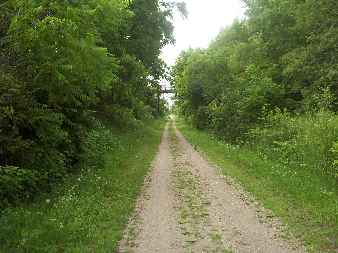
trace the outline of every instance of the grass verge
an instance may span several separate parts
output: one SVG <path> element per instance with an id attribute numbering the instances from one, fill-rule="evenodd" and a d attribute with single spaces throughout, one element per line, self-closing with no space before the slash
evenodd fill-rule
<path id="1" fill-rule="evenodd" d="M 215 136 L 191 127 L 183 121 L 178 121 L 177 126 L 183 134 L 194 147 L 204 153 L 210 161 L 218 166 L 221 170 L 221 172 L 232 177 L 238 181 L 247 191 L 252 193 L 265 207 L 271 209 L 276 216 L 280 217 L 294 235 L 304 241 L 310 252 L 338 252 L 338 197 L 337 190 L 324 184 L 323 181 L 315 179 L 311 172 L 296 173 L 291 175 L 288 171 L 284 171 L 285 168 L 276 161 L 265 159 L 255 152 L 244 147 L 230 145 L 218 140 Z"/>
<path id="2" fill-rule="evenodd" d="M 155 121 L 138 130 L 125 133 L 114 131 L 109 135 L 104 136 L 109 139 L 110 146 L 104 156 L 102 167 L 98 168 L 94 166 L 84 165 L 80 174 L 67 179 L 65 183 L 52 193 L 43 195 L 32 203 L 13 208 L 2 210 L 0 216 L 0 252 L 12 253 L 29 252 L 73 252 L 114 252 L 118 242 L 122 236 L 123 230 L 133 209 L 141 186 L 159 145 L 162 132 L 164 125 L 164 121 Z"/>
<path id="3" fill-rule="evenodd" d="M 171 125 L 169 130 L 170 136 L 170 146 L 173 156 L 174 154 L 175 167 L 173 175 L 175 186 L 176 194 L 180 204 L 179 207 L 179 223 L 182 231 L 186 238 L 186 243 L 192 244 L 201 239 L 204 230 L 207 223 L 208 211 L 206 207 L 206 200 L 201 188 L 199 178 L 194 175 L 185 163 L 181 163 L 176 160 L 180 157 L 179 145 L 175 131 Z"/>

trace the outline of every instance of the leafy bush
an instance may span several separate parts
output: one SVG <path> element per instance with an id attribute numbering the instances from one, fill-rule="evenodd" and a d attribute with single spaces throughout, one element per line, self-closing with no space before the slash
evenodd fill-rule
<path id="1" fill-rule="evenodd" d="M 119 147 L 119 140 L 118 136 L 114 136 L 111 130 L 103 125 L 100 121 L 96 121 L 95 127 L 89 131 L 85 140 L 83 144 L 83 153 L 81 154 L 82 158 L 81 163 L 85 164 L 81 167 L 87 166 L 86 167 L 99 169 L 104 166 L 105 156 L 106 152 L 112 151 L 114 147 Z"/>
<path id="2" fill-rule="evenodd" d="M 112 113 L 112 118 L 115 123 L 116 121 L 117 126 L 121 128 L 128 129 L 135 129 L 139 127 L 142 124 L 141 121 L 135 118 L 134 111 L 130 109 L 123 107 L 118 106 L 114 106 L 110 108 L 110 112 Z"/>
<path id="3" fill-rule="evenodd" d="M 335 166 L 336 154 L 336 145 L 338 138 L 338 117 L 331 112 L 323 111 L 315 113 L 309 113 L 304 115 L 294 116 L 286 112 L 277 111 L 267 116 L 265 125 L 252 129 L 248 135 L 251 145 L 272 159 L 276 159 L 292 168 L 302 170 L 311 170 L 315 175 L 336 178 L 337 171 Z"/>
<path id="4" fill-rule="evenodd" d="M 145 123 L 145 127 L 134 131 L 122 131 L 118 129 L 111 130 L 115 125 L 104 125 L 100 123 L 95 124 L 95 130 L 90 131 L 86 138 L 81 169 L 76 175 L 68 175 L 62 184 L 54 188 L 51 192 L 40 195 L 33 204 L 24 204 L 16 207 L 6 208 L 0 208 L 0 252 L 14 252 L 18 253 L 29 252 L 115 252 L 131 213 L 133 212 L 138 194 L 158 147 L 165 122 L 160 120 Z"/>
<path id="5" fill-rule="evenodd" d="M 18 1 L 1 1 L 0 26 L 0 167 L 0 202 L 14 200 L 29 196 L 36 192 L 49 189 L 52 184 L 65 177 L 66 173 L 75 171 L 81 159 L 99 159 L 99 153 L 84 157 L 90 148 L 100 152 L 105 148 L 103 138 L 93 127 L 93 116 L 103 115 L 113 122 L 114 126 L 126 129 L 134 129 L 143 125 L 142 121 L 156 116 L 157 102 L 156 91 L 159 87 L 159 81 L 164 75 L 165 65 L 160 57 L 161 48 L 172 41 L 172 27 L 170 19 L 175 4 L 167 4 L 157 0 L 145 1 L 104 0 L 74 1 L 39 0 L 35 1 Z M 109 135 L 108 130 L 102 130 L 105 134 Z"/>
<path id="6" fill-rule="evenodd" d="M 37 178 L 36 180 L 37 175 L 34 171 L 21 169 L 17 167 L 11 166 L 0 166 L 0 199 L 2 200 L 0 203 L 0 207 L 4 206 L 13 201 L 17 200 L 17 196 L 23 194 L 27 196 L 33 192 L 37 190 L 37 183 L 36 185 Z M 29 190 L 30 192 L 26 191 Z"/>

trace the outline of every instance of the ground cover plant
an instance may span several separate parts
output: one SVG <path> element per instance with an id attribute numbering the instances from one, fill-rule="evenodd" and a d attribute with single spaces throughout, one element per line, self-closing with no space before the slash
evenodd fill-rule
<path id="1" fill-rule="evenodd" d="M 118 242 L 122 237 L 123 231 L 130 215 L 133 210 L 138 193 L 159 145 L 164 125 L 164 121 L 147 122 L 144 127 L 134 131 L 123 132 L 119 130 L 113 130 L 101 125 L 91 132 L 86 142 L 86 147 L 88 154 L 81 167 L 80 173 L 69 177 L 64 183 L 59 185 L 52 193 L 41 195 L 33 202 L 2 210 L 0 214 L 0 252 L 115 252 Z"/>

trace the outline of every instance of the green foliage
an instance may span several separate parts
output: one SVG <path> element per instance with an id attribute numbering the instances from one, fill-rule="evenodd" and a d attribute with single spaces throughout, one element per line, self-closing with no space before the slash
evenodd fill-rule
<path id="1" fill-rule="evenodd" d="M 75 175 L 69 175 L 63 184 L 55 187 L 51 193 L 41 194 L 37 200 L 29 204 L 24 204 L 14 207 L 0 210 L 0 252 L 84 252 L 115 252 L 119 241 L 122 237 L 124 228 L 134 208 L 137 196 L 159 145 L 165 121 L 156 120 L 145 124 L 142 128 L 132 131 L 124 132 L 117 129 L 113 130 L 111 125 L 97 124 L 95 128 L 91 130 L 84 142 L 85 146 L 80 172 Z"/>
<path id="2" fill-rule="evenodd" d="M 194 118 L 199 111 L 198 107 L 212 107 L 212 112 L 199 125 L 215 130 L 230 140 L 236 140 L 249 129 L 259 123 L 263 107 L 268 110 L 272 110 L 276 108 L 287 109 L 291 112 L 315 111 L 325 106 L 316 99 L 324 91 L 331 92 L 332 98 L 326 100 L 326 108 L 336 111 L 337 89 L 336 85 L 337 81 L 337 47 L 333 46 L 337 44 L 337 23 L 338 17 L 336 0 L 318 1 L 313 0 L 303 1 L 285 0 L 281 1 L 259 0 L 246 0 L 247 10 L 246 19 L 237 21 L 220 33 L 207 49 L 188 50 L 178 59 L 173 71 L 175 88 L 179 106 L 183 114 Z M 237 125 L 238 131 L 231 127 L 232 124 Z M 217 115 L 214 121 L 212 115 Z M 222 132 L 222 128 L 228 128 Z"/>
<path id="3" fill-rule="evenodd" d="M 305 170 L 312 173 L 314 177 L 318 177 L 327 180 L 327 184 L 334 185 L 336 179 L 335 154 L 335 144 L 338 138 L 338 117 L 332 113 L 323 111 L 313 114 L 307 114 L 295 117 L 285 112 L 278 111 L 269 114 L 266 118 L 264 127 L 263 125 L 251 130 L 248 135 L 252 147 L 271 159 L 275 160 L 296 171 L 301 172 Z"/>
<path id="4" fill-rule="evenodd" d="M 337 44 L 336 28 L 338 17 L 336 1 L 330 0 L 317 2 L 313 0 L 305 1 L 284 0 L 280 1 L 264 0 L 246 0 L 247 10 L 246 19 L 237 21 L 220 33 L 207 49 L 188 50 L 182 53 L 173 69 L 173 83 L 176 93 L 177 105 L 182 115 L 199 128 L 209 130 L 229 142 L 240 144 L 249 143 L 259 149 L 264 149 L 264 153 L 290 166 L 301 170 L 306 168 L 317 174 L 330 178 L 335 177 L 334 160 L 331 150 L 338 138 L 336 133 L 337 91 L 336 87 L 337 47 L 332 46 Z"/>
<path id="5" fill-rule="evenodd" d="M 264 70 L 253 64 L 246 66 L 238 76 L 234 75 L 225 56 L 226 52 L 218 49 L 211 48 L 210 52 L 198 50 L 184 53 L 177 63 L 174 69 L 175 83 L 174 81 L 179 106 L 183 114 L 191 118 L 195 125 L 201 128 L 209 128 L 230 140 L 235 140 L 243 134 L 251 127 L 259 122 L 265 109 L 273 104 L 277 99 L 280 93 L 280 89 L 265 72 Z"/>
<path id="6" fill-rule="evenodd" d="M 173 32 L 173 25 L 169 22 L 168 18 L 171 18 L 172 12 L 172 8 L 165 1 L 143 0 L 138 0 L 136 1 L 132 1 L 130 8 L 135 14 L 132 19 L 131 24 L 131 35 L 129 41 L 129 49 L 136 58 L 142 61 L 146 67 L 150 69 L 150 74 L 155 77 L 159 76 L 163 70 L 163 63 L 159 58 L 160 51 L 163 46 L 169 43 L 174 43 Z"/>
<path id="7" fill-rule="evenodd" d="M 25 192 L 26 188 L 31 189 L 32 192 L 36 191 L 37 189 L 35 174 L 33 171 L 21 169 L 17 167 L 11 166 L 0 166 L 0 197 L 5 205 L 12 201 L 16 199 L 18 195 L 22 195 L 24 194 L 29 195 L 29 192 Z"/>
<path id="8" fill-rule="evenodd" d="M 333 146 L 330 151 L 331 151 L 334 157 L 334 159 L 332 163 L 332 173 L 333 175 L 336 179 L 338 182 L 338 142 L 335 142 L 333 145 Z"/>
<path id="9" fill-rule="evenodd" d="M 100 121 L 97 121 L 95 127 L 89 131 L 83 143 L 83 152 L 82 156 L 81 163 L 85 166 L 93 168 L 103 168 L 105 160 L 104 153 L 111 152 L 115 149 L 113 148 L 118 146 L 119 140 L 113 135 L 112 130 L 103 125 Z"/>
<path id="10" fill-rule="evenodd" d="M 6 203 L 33 195 L 37 191 L 48 190 L 53 183 L 65 177 L 66 173 L 75 170 L 87 148 L 88 134 L 95 140 L 92 130 L 97 118 L 110 120 L 117 128 L 134 129 L 142 126 L 142 121 L 148 120 L 164 112 L 164 107 L 157 108 L 157 92 L 160 80 L 164 75 L 165 66 L 159 56 L 162 47 L 173 41 L 171 18 L 175 6 L 156 0 L 139 1 L 111 0 L 50 1 L 44 0 L 31 1 L 21 0 L 1 1 L 0 26 L 0 165 L 2 169 L 0 173 L 1 196 L 0 203 Z"/>

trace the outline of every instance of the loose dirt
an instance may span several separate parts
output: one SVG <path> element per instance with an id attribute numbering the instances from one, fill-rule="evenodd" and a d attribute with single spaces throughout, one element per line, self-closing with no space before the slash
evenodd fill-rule
<path id="1" fill-rule="evenodd" d="M 221 176 L 217 168 L 209 164 L 186 140 L 173 124 L 172 126 L 167 125 L 164 132 L 158 153 L 155 159 L 151 173 L 146 179 L 143 192 L 136 205 L 135 215 L 131 218 L 123 239 L 120 243 L 118 252 L 122 253 L 133 252 L 138 253 L 205 252 L 262 253 L 301 253 L 306 251 L 294 241 L 282 239 L 281 224 L 277 219 L 272 219 L 270 214 L 249 198 L 242 188 L 231 180 Z"/>

